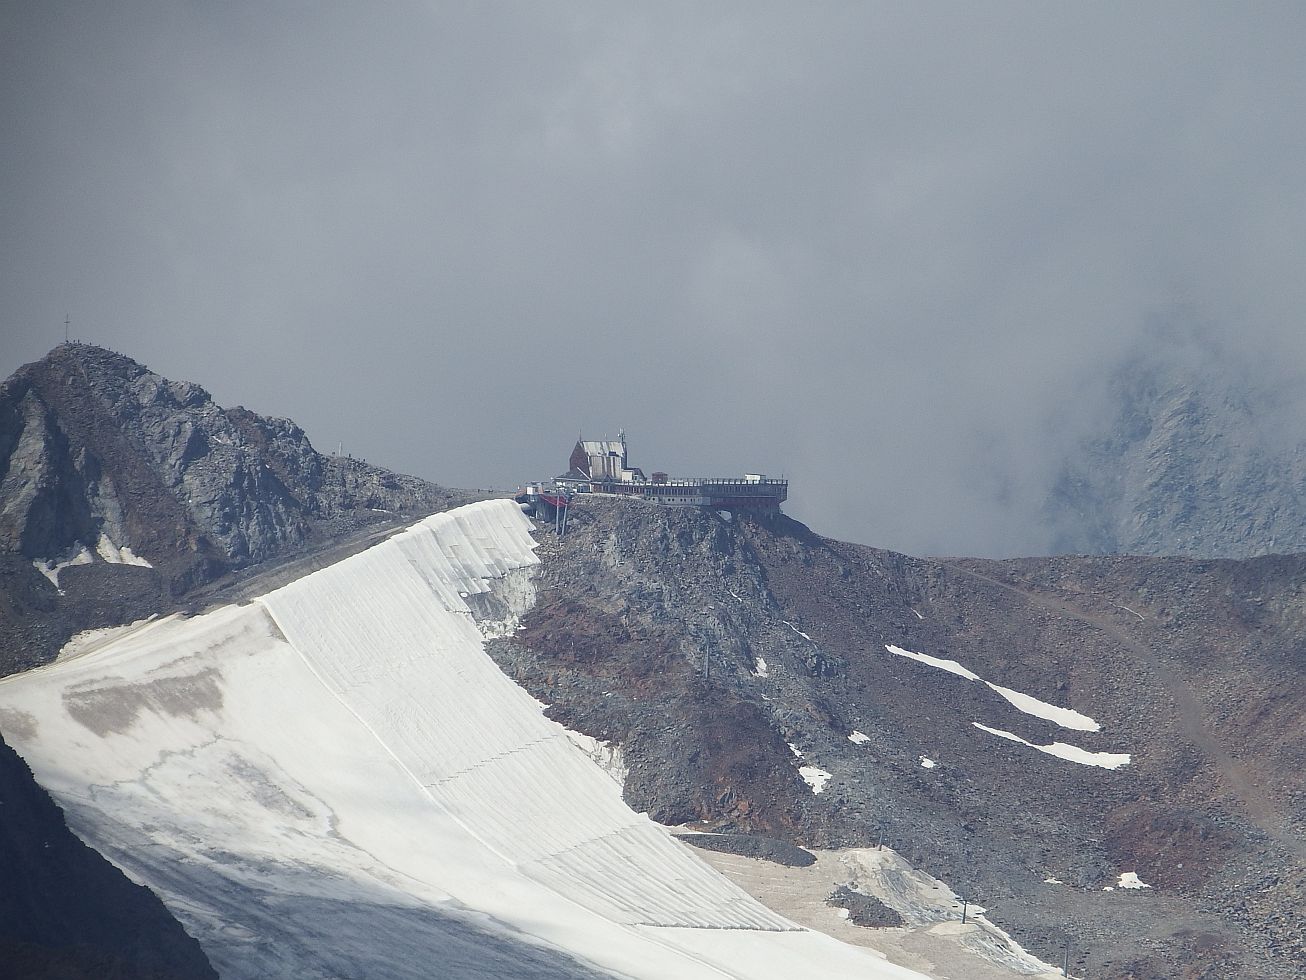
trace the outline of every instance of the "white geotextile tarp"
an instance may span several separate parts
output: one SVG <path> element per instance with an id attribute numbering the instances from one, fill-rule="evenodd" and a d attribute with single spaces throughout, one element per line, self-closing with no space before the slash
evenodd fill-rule
<path id="1" fill-rule="evenodd" d="M 223 976 L 483 977 L 621 975 L 657 977 L 917 977 L 868 953 L 803 930 L 766 909 L 622 802 L 617 787 L 487 656 L 464 596 L 487 590 L 488 580 L 536 562 L 530 524 L 511 501 L 488 501 L 427 519 L 390 540 L 246 605 L 155 622 L 43 669 L 0 680 L 0 728 L 63 806 L 75 831 L 159 895 L 199 940 Z"/>
<path id="2" fill-rule="evenodd" d="M 615 784 L 567 739 L 561 727 L 545 718 L 534 701 L 481 652 L 482 640 L 463 595 L 487 590 L 486 580 L 535 561 L 529 523 L 519 512 L 507 520 L 502 506 L 439 515 L 372 549 L 272 593 L 262 599 L 284 635 L 328 686 L 438 803 L 461 820 L 494 852 L 586 906 L 631 924 L 787 929 L 793 925 L 752 900 L 623 804 Z M 654 886 L 663 877 L 676 882 L 674 890 Z M 645 880 L 650 884 L 630 889 L 627 879 Z M 605 875 L 603 868 L 621 868 L 620 875 Z"/>

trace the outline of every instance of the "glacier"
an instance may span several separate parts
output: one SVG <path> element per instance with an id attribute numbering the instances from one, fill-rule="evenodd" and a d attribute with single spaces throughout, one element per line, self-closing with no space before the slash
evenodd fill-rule
<path id="1" fill-rule="evenodd" d="M 471 604 L 497 581 L 537 563 L 531 524 L 512 501 L 494 499 L 429 517 L 371 548 L 244 604 L 155 620 L 99 643 L 74 646 L 50 666 L 0 680 L 0 728 L 63 808 L 73 829 L 136 880 L 156 890 L 225 977 L 821 977 L 920 978 L 874 953 L 801 928 L 759 903 L 621 799 L 619 786 L 487 656 Z"/>

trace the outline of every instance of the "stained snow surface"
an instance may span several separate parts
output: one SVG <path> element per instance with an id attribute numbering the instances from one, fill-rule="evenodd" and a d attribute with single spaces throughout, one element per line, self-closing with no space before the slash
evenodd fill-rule
<path id="1" fill-rule="evenodd" d="M 119 564 L 130 564 L 148 568 L 153 566 L 145 559 L 135 554 L 129 546 L 118 547 L 107 535 L 102 533 L 97 544 L 97 552 L 105 562 Z"/>
<path id="2" fill-rule="evenodd" d="M 485 593 L 493 579 L 536 563 L 530 523 L 512 501 L 487 501 L 430 518 L 383 543 L 243 606 L 159 620 L 47 668 L 0 680 L 5 733 L 64 808 L 76 832 L 161 896 L 227 977 L 578 977 L 615 974 L 646 977 L 920 977 L 869 952 L 796 927 L 725 880 L 657 825 L 623 805 L 618 786 L 484 655 L 480 631 L 463 596 Z"/>

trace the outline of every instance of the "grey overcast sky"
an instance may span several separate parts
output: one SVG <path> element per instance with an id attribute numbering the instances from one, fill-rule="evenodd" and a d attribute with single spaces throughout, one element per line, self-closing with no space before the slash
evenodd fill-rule
<path id="1" fill-rule="evenodd" d="M 452 485 L 503 487 L 563 470 L 573 438 L 628 431 L 634 464 L 687 475 L 758 470 L 791 477 L 790 512 L 825 534 L 918 553 L 1024 554 L 1046 545 L 1035 507 L 1061 452 L 1102 413 L 1102 380 L 1156 321 L 1191 321 L 1246 358 L 1266 385 L 1293 382 L 1306 354 L 1306 5 L 1287 3 L 393 3 L 10 0 L 0 6 L 0 374 L 38 357 L 61 339 L 67 313 L 75 336 L 125 352 L 166 376 L 203 383 L 220 403 L 295 418 L 317 444 Z"/>

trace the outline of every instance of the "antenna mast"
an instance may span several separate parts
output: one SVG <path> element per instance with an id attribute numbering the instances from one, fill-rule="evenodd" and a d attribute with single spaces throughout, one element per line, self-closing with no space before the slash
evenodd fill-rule
<path id="1" fill-rule="evenodd" d="M 65 344 L 69 343 L 69 337 L 70 315 L 66 315 L 65 322 Z"/>

